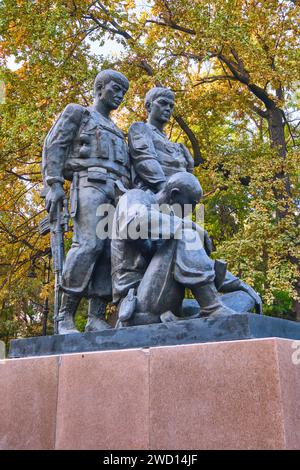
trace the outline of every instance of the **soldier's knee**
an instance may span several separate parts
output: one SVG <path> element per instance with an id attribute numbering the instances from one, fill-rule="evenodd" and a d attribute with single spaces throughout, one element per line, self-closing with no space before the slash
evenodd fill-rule
<path id="1" fill-rule="evenodd" d="M 87 253 L 95 255 L 99 254 L 103 249 L 104 247 L 104 242 L 103 240 L 95 239 L 94 239 L 87 240 L 82 247 L 82 250 L 86 252 Z"/>
<path id="2" fill-rule="evenodd" d="M 80 240 L 80 242 L 73 243 L 71 249 L 68 254 L 67 256 L 72 257 L 76 254 L 77 256 L 80 254 L 92 255 L 96 255 L 101 252 L 104 248 L 105 240 L 102 240 L 96 237 L 87 237 L 86 239 Z"/>

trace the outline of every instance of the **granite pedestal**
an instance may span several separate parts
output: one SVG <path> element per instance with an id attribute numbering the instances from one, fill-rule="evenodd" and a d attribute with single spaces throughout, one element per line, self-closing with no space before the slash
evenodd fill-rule
<path id="1" fill-rule="evenodd" d="M 0 363 L 0 414 L 1 418 L 0 435 L 0 449 L 166 449 L 300 449 L 300 342 L 286 339 L 266 338 L 196 344 L 109 351 L 102 351 L 7 360 Z"/>

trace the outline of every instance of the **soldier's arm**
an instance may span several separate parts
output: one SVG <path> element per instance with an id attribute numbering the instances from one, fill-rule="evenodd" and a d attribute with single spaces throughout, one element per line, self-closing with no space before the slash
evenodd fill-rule
<path id="1" fill-rule="evenodd" d="M 79 128 L 84 110 L 84 108 L 79 105 L 73 104 L 69 104 L 64 110 L 53 127 L 52 128 L 46 138 L 44 149 L 45 149 L 44 167 L 44 171 L 46 178 L 46 183 L 50 186 L 54 183 L 64 181 L 63 174 L 64 165 L 71 145 Z"/>
<path id="2" fill-rule="evenodd" d="M 198 234 L 203 245 L 208 255 L 209 255 L 206 244 L 208 235 L 206 231 L 189 219 L 178 217 L 176 215 L 163 212 L 159 209 L 159 205 L 150 200 L 147 202 L 137 200 L 133 203 L 127 199 L 127 193 L 121 199 L 117 208 L 117 223 L 118 227 L 117 232 L 119 237 L 135 243 L 139 240 L 144 240 L 155 241 L 161 239 L 181 239 L 185 230 L 195 230 Z"/>
<path id="3" fill-rule="evenodd" d="M 128 219 L 128 223 L 127 227 L 128 231 L 128 239 L 135 240 L 140 237 L 145 240 L 147 239 L 152 241 L 160 239 L 167 239 L 174 238 L 178 231 L 184 227 L 184 221 L 179 217 L 162 212 L 158 209 L 157 204 L 137 204 L 129 208 L 130 217 Z"/>
<path id="4" fill-rule="evenodd" d="M 145 183 L 158 189 L 166 180 L 164 172 L 159 162 L 158 162 L 151 134 L 146 124 L 141 122 L 139 122 L 132 125 L 129 130 L 128 140 L 131 160 L 136 173 Z"/>
<path id="5" fill-rule="evenodd" d="M 72 142 L 75 137 L 80 125 L 84 108 L 78 105 L 70 104 L 65 109 L 52 128 L 46 138 L 43 153 L 43 172 L 45 176 L 46 185 L 50 188 L 46 196 L 46 210 L 49 212 L 50 222 L 54 220 L 56 214 L 57 204 L 64 199 L 65 195 L 63 188 L 64 179 L 63 174 L 64 167 Z"/>
<path id="6" fill-rule="evenodd" d="M 186 159 L 187 165 L 187 172 L 193 173 L 194 167 L 194 160 L 189 151 L 183 144 L 180 144 L 181 147 L 183 151 L 185 159 Z"/>

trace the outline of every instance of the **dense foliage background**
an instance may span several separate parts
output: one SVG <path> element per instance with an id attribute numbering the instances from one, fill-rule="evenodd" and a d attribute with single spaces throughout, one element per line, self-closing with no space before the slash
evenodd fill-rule
<path id="1" fill-rule="evenodd" d="M 176 92 L 176 112 L 168 131 L 171 139 L 184 142 L 194 155 L 196 170 L 205 192 L 205 223 L 216 249 L 214 256 L 225 258 L 231 270 L 256 288 L 265 300 L 265 313 L 300 320 L 299 162 L 299 82 L 300 72 L 299 35 L 300 6 L 298 1 L 270 0 L 140 0 L 104 1 L 72 0 L 1 0 L 0 5 L 0 78 L 2 82 L 0 108 L 0 338 L 7 341 L 14 336 L 40 334 L 46 330 L 47 311 L 52 309 L 53 278 L 49 268 L 49 238 L 40 236 L 37 230 L 39 220 L 45 215 L 39 193 L 41 188 L 40 162 L 43 139 L 58 114 L 68 102 L 91 103 L 93 79 L 99 70 L 109 66 L 120 70 L 129 78 L 131 85 L 124 104 L 114 117 L 125 131 L 131 122 L 146 118 L 142 99 L 149 88 L 158 83 L 170 87 Z M 84 306 L 78 323 L 83 327 Z M 52 331 L 48 319 L 48 332 Z"/>

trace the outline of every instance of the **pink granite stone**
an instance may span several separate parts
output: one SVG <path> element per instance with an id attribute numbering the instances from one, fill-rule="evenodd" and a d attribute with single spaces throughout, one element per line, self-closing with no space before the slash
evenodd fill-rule
<path id="1" fill-rule="evenodd" d="M 58 380 L 58 371 L 57 356 L 25 359 L 13 359 L 5 361 L 0 361 L 0 392 L 1 396 L 0 405 L 0 449 L 5 450 L 54 449 L 55 435 Z"/>
<path id="2" fill-rule="evenodd" d="M 147 449 L 149 444 L 149 425 L 148 421 L 149 405 L 149 386 L 148 382 L 149 372 L 147 352 L 137 349 L 131 350 L 88 353 L 62 356 L 59 377 L 59 385 L 57 419 L 56 449 Z"/>
<path id="3" fill-rule="evenodd" d="M 281 398 L 282 412 L 284 429 L 285 447 L 288 449 L 300 449 L 300 341 L 294 341 L 282 339 L 277 339 L 276 343 L 278 355 L 279 371 Z"/>
<path id="4" fill-rule="evenodd" d="M 153 348 L 150 354 L 150 448 L 155 449 L 281 449 L 285 447 L 284 430 L 281 399 L 282 393 L 279 382 L 278 361 L 275 339 L 253 340 L 199 344 L 182 346 Z"/>
<path id="5" fill-rule="evenodd" d="M 180 346 L 87 353 L 25 359 L 15 359 L 0 363 L 0 449 L 154 449 L 300 449 L 300 342 L 271 338 L 265 339 L 200 344 Z"/>

